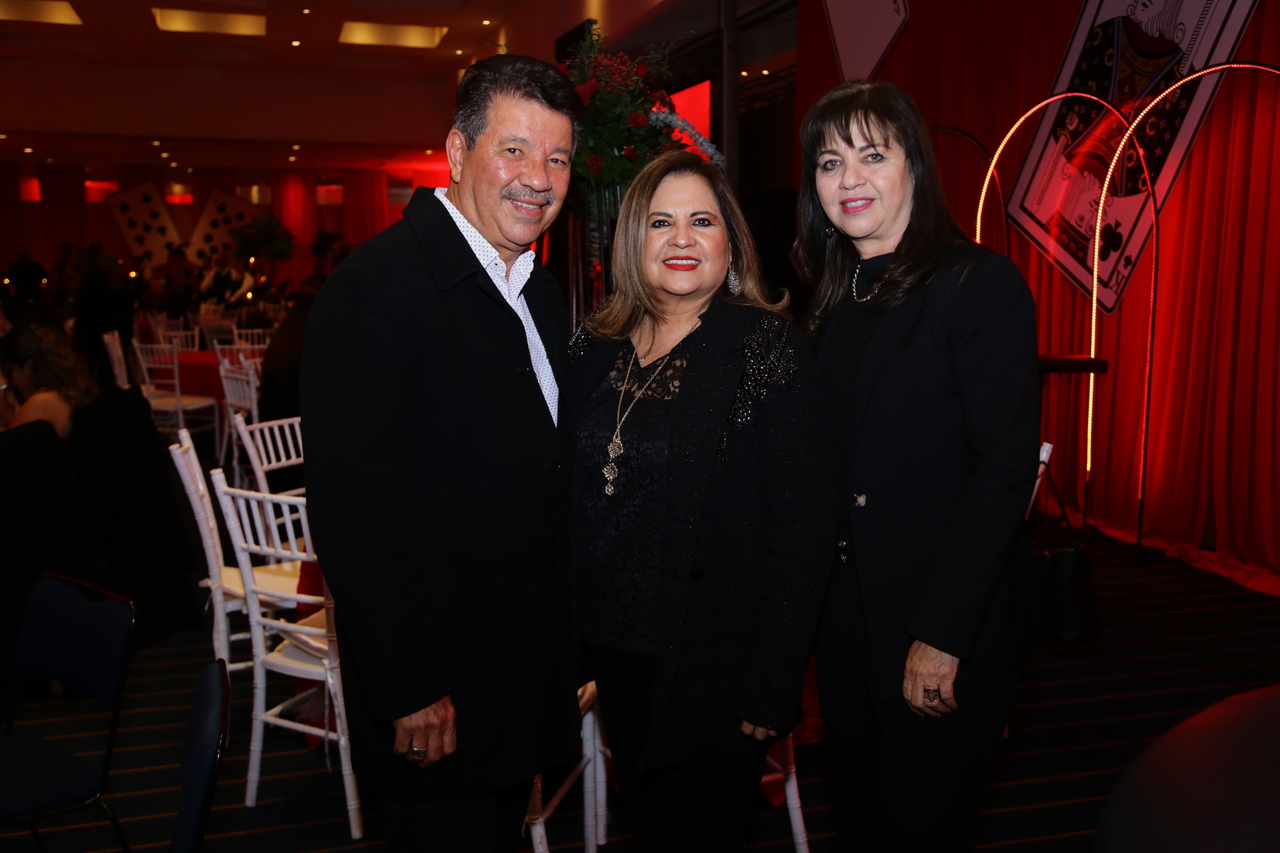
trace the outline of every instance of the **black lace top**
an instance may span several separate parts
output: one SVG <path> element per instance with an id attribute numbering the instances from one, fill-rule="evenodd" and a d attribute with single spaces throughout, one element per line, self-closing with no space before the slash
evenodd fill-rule
<path id="1" fill-rule="evenodd" d="M 658 563 L 661 558 L 667 503 L 666 482 L 671 404 L 679 392 L 688 357 L 678 351 L 646 368 L 633 363 L 625 391 L 622 386 L 635 349 L 629 342 L 622 344 L 611 372 L 591 394 L 577 424 L 576 480 L 581 484 L 573 509 L 573 524 L 583 533 L 581 570 L 582 632 L 585 641 L 624 654 L 657 654 Z M 602 470 L 610 461 L 607 448 L 615 432 L 620 392 L 622 413 L 632 406 L 619 432 L 624 451 L 612 461 L 617 469 L 613 495 L 606 494 L 607 479 Z"/>

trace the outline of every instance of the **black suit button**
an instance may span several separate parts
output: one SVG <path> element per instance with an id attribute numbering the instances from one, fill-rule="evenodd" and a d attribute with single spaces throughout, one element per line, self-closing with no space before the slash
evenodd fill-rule
<path id="1" fill-rule="evenodd" d="M 549 464 L 550 471 L 554 473 L 560 471 L 562 466 L 558 459 L 552 459 Z"/>
<path id="2" fill-rule="evenodd" d="M 526 366 L 518 367 L 516 373 L 520 376 L 528 376 L 533 372 L 531 367 Z"/>

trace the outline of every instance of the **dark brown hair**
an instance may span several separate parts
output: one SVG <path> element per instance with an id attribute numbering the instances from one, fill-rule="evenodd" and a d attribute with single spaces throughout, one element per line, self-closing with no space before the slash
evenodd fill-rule
<path id="1" fill-rule="evenodd" d="M 728 234 L 732 264 L 741 284 L 741 292 L 734 297 L 723 284 L 716 297 L 729 302 L 752 305 L 780 313 L 785 309 L 789 299 L 785 291 L 777 302 L 770 302 L 761 274 L 757 252 L 742 212 L 723 172 L 691 152 L 675 151 L 661 155 L 644 167 L 630 186 L 623 200 L 615 232 L 613 251 L 613 293 L 604 309 L 586 320 L 587 327 L 597 337 L 613 340 L 624 338 L 646 317 L 657 319 L 663 315 L 643 270 L 650 204 L 660 184 L 668 177 L 694 174 L 706 183 L 714 195 Z"/>
<path id="2" fill-rule="evenodd" d="M 844 234 L 832 225 L 825 214 L 816 187 L 819 154 L 837 137 L 852 147 L 851 129 L 856 127 L 862 135 L 882 148 L 895 147 L 902 149 L 912 180 L 910 220 L 876 291 L 867 304 L 880 311 L 900 303 L 912 289 L 928 281 L 939 270 L 946 249 L 969 241 L 946 207 L 925 121 L 914 103 L 901 89 L 889 83 L 860 80 L 843 83 L 826 93 L 805 117 L 800 130 L 803 165 L 797 208 L 797 236 L 790 257 L 800 279 L 815 292 L 804 327 L 811 332 L 818 329 L 838 303 L 850 283 L 858 254 Z"/>
<path id="3" fill-rule="evenodd" d="M 21 324 L 13 328 L 0 339 L 0 367 L 8 376 L 14 367 L 30 365 L 32 391 L 55 391 L 73 408 L 81 406 L 97 395 L 97 388 L 84 363 L 69 338 L 62 330 L 33 324 Z"/>
<path id="4" fill-rule="evenodd" d="M 533 101 L 570 119 L 573 130 L 573 143 L 575 150 L 582 123 L 583 104 L 580 97 L 567 76 L 554 65 L 532 57 L 514 54 L 499 54 L 476 62 L 467 69 L 459 83 L 455 98 L 455 111 L 452 126 L 461 132 L 468 150 L 473 150 L 477 140 L 487 127 L 493 102 L 499 95 Z"/>

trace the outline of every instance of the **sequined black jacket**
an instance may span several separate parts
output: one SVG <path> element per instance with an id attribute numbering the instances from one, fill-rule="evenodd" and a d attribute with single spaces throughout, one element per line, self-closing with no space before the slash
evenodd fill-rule
<path id="1" fill-rule="evenodd" d="M 749 754 L 754 744 L 739 731 L 741 720 L 786 733 L 799 719 L 801 687 L 835 550 L 837 515 L 828 419 L 818 392 L 816 372 L 802 337 L 786 319 L 757 308 L 715 301 L 703 315 L 701 328 L 685 342 L 689 359 L 672 415 L 667 484 L 669 502 L 661 566 L 660 640 L 652 714 L 654 735 L 645 759 L 652 767 L 677 763 L 695 753 L 729 759 Z M 598 341 L 581 329 L 571 345 L 565 416 L 573 417 L 612 367 L 622 342 Z"/>

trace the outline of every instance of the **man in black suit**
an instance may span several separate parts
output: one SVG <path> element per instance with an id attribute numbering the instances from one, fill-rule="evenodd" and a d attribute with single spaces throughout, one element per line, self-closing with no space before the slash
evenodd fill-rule
<path id="1" fill-rule="evenodd" d="M 559 287 L 527 248 L 553 222 L 566 196 L 582 104 L 571 83 L 555 66 L 526 57 L 502 54 L 474 64 L 459 83 L 453 128 L 445 141 L 451 177 L 447 190 L 418 188 L 400 221 L 355 249 L 321 288 L 310 315 L 303 357 L 302 404 L 306 433 L 307 491 L 317 551 L 334 599 L 355 767 L 361 786 L 376 799 L 393 850 L 491 851 L 516 837 L 533 776 L 570 747 L 577 728 L 568 609 L 557 557 L 569 451 L 559 432 L 559 391 L 568 331 Z"/>

